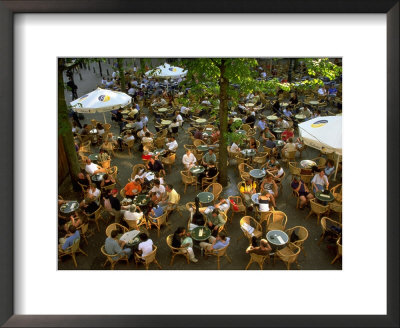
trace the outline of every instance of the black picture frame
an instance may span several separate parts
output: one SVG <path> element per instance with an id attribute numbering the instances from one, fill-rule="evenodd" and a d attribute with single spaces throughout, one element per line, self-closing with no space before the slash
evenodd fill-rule
<path id="1" fill-rule="evenodd" d="M 3 156 L 0 166 L 0 206 L 1 210 L 0 231 L 0 296 L 0 323 L 6 327 L 90 327 L 94 326 L 99 327 L 146 327 L 169 326 L 174 327 L 223 326 L 238 327 L 242 326 L 257 327 L 267 326 L 272 327 L 337 327 L 399 327 L 399 261 L 399 241 L 398 237 L 399 223 L 399 104 L 399 0 L 338 0 L 334 1 L 320 0 L 288 0 L 272 1 L 242 0 L 168 1 L 162 0 L 142 1 L 106 0 L 96 1 L 47 0 L 39 1 L 0 1 L 0 62 L 2 66 L 0 77 L 0 106 L 1 110 L 0 131 L 0 143 Z M 331 315 L 327 316 L 237 316 L 233 317 L 221 316 L 176 316 L 80 316 L 14 315 L 13 280 L 13 213 L 13 178 L 14 174 L 13 151 L 13 111 L 13 16 L 18 13 L 123 13 L 129 13 L 385 13 L 387 18 L 387 171 L 390 175 L 387 184 L 387 315 L 358 316 L 354 315 L 340 316 Z"/>

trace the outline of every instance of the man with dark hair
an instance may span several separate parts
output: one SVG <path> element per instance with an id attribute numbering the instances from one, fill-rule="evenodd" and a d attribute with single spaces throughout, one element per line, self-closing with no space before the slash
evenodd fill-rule
<path id="1" fill-rule="evenodd" d="M 114 188 L 108 196 L 108 198 L 110 202 L 111 207 L 110 214 L 115 217 L 115 222 L 118 223 L 120 222 L 121 212 L 121 205 L 119 199 L 117 198 L 118 192 L 118 190 Z"/>
<path id="2" fill-rule="evenodd" d="M 226 236 L 225 232 L 222 231 L 218 233 L 217 237 L 210 236 L 208 240 L 208 244 L 207 242 L 200 242 L 200 247 L 204 250 L 209 251 L 207 252 L 212 252 L 225 247 L 229 245 L 230 239 L 231 238 Z"/>
<path id="3" fill-rule="evenodd" d="M 149 170 L 155 173 L 161 171 L 165 176 L 166 174 L 163 165 L 158 159 L 156 159 L 152 156 L 149 161 L 147 165 L 148 170 Z"/>
<path id="4" fill-rule="evenodd" d="M 189 257 L 191 261 L 195 263 L 199 261 L 195 258 L 195 256 L 193 250 L 193 242 L 191 238 L 190 239 L 190 234 L 185 231 L 187 230 L 183 227 L 178 227 L 174 234 L 173 235 L 171 246 L 177 248 L 184 248 L 186 249 L 181 251 L 189 254 Z"/>
<path id="5" fill-rule="evenodd" d="M 164 207 L 166 211 L 171 211 L 175 209 L 178 205 L 179 199 L 179 195 L 176 191 L 171 184 L 167 184 L 165 188 L 166 191 L 165 196 L 164 196 L 160 205 Z"/>
<path id="6" fill-rule="evenodd" d="M 223 217 L 220 213 L 220 211 L 216 208 L 214 208 L 212 212 L 207 214 L 207 218 L 208 218 L 207 224 L 209 228 L 212 232 L 212 236 L 217 236 L 219 228 L 224 226 L 225 222 L 226 223 Z"/>
<path id="7" fill-rule="evenodd" d="M 117 260 L 122 257 L 129 257 L 131 253 L 131 249 L 129 248 L 122 248 L 125 246 L 125 242 L 117 239 L 118 234 L 118 230 L 112 230 L 110 236 L 106 238 L 105 245 L 105 252 L 110 255 L 117 255 L 111 258 L 114 260 Z"/>
<path id="8" fill-rule="evenodd" d="M 69 247 L 73 245 L 74 241 L 78 238 L 80 238 L 80 234 L 79 232 L 74 225 L 70 225 L 68 230 L 69 232 L 63 237 L 65 238 L 60 238 L 60 246 L 63 251 L 64 251 Z"/>
<path id="9" fill-rule="evenodd" d="M 153 251 L 153 241 L 150 239 L 149 239 L 147 234 L 145 233 L 140 233 L 139 236 L 139 238 L 141 241 L 138 246 L 138 250 L 137 253 L 142 256 L 142 258 L 149 254 Z"/>

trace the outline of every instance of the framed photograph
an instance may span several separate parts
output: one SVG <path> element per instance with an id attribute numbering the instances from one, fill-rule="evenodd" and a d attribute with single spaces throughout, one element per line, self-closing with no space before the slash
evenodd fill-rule
<path id="1" fill-rule="evenodd" d="M 161 2 L 137 3 L 124 1 L 80 3 L 69 1 L 0 1 L 0 59 L 4 69 L 0 79 L 2 148 L 6 155 L 0 172 L 2 215 L 0 222 L 1 278 L 0 323 L 6 327 L 29 326 L 197 326 L 210 324 L 238 326 L 398 326 L 398 189 L 396 184 L 398 180 L 399 66 L 399 1 L 334 3 L 325 1 L 310 1 L 299 5 L 297 1 L 208 3 Z M 295 63 L 293 74 L 300 74 L 303 61 L 295 58 L 328 58 L 343 68 L 338 85 L 327 82 L 328 93 L 336 94 L 333 101 L 326 96 L 331 115 L 341 114 L 343 96 L 343 178 L 346 185 L 343 207 L 343 223 L 345 227 L 345 256 L 331 265 L 331 260 L 322 265 L 320 253 L 311 251 L 300 260 L 300 270 L 287 270 L 282 261 L 272 268 L 244 270 L 249 258 L 245 252 L 220 261 L 215 259 L 195 270 L 195 258 L 176 257 L 173 264 L 167 247 L 159 252 L 159 263 L 152 263 L 149 270 L 119 270 L 126 265 L 118 262 L 115 271 L 103 266 L 106 257 L 113 263 L 113 257 L 99 252 L 103 239 L 91 237 L 97 251 L 89 250 L 89 261 L 78 257 L 58 260 L 56 245 L 60 236 L 54 233 L 55 193 L 60 194 L 60 150 L 59 131 L 60 96 L 57 92 L 58 84 L 66 84 L 65 100 L 78 120 L 81 112 L 85 117 L 83 123 L 97 124 L 87 131 L 91 142 L 102 146 L 106 142 L 97 130 L 110 123 L 115 133 L 123 132 L 116 144 L 126 156 L 118 156 L 118 166 L 130 169 L 137 152 L 125 138 L 136 125 L 126 120 L 135 111 L 153 105 L 154 128 L 166 126 L 170 146 L 179 136 L 157 96 L 151 98 L 153 103 L 145 103 L 145 97 L 129 91 L 137 67 L 150 74 L 154 89 L 166 94 L 179 93 L 179 84 L 165 78 L 165 74 L 177 74 L 190 66 L 193 72 L 200 57 L 204 69 L 206 59 L 218 64 L 221 58 L 257 58 L 260 80 L 279 74 L 281 68 Z M 90 91 L 103 84 L 108 91 L 124 91 L 130 95 L 122 126 L 114 120 L 119 108 L 110 108 L 92 116 L 98 121 L 90 122 L 92 107 L 85 111 L 85 101 L 91 97 Z M 193 109 L 197 116 L 190 124 L 203 134 L 202 119 L 212 114 L 214 100 L 211 94 L 198 99 L 200 106 Z M 239 213 L 226 228 L 235 249 L 245 243 L 239 237 Z M 246 121 L 257 104 L 258 93 L 249 93 L 242 105 Z M 321 94 L 313 99 L 300 93 L 301 101 L 317 113 L 324 101 Z M 303 225 L 316 224 L 306 246 L 318 243 L 320 227 L 315 219 Z M 115 234 L 102 222 L 89 226 L 110 238 Z M 283 100 L 293 95 L 288 93 L 279 104 L 285 116 L 301 109 L 285 105 Z M 173 183 L 181 195 L 186 187 L 177 173 Z M 163 79 L 157 80 L 149 70 L 164 62 L 169 63 L 158 70 Z M 162 241 L 179 230 L 173 221 L 172 230 L 161 230 Z M 214 195 L 213 188 L 209 194 L 198 194 L 199 201 L 206 205 Z M 127 206 L 127 216 L 145 205 L 132 195 L 137 207 Z M 117 191 L 131 191 L 124 175 Z M 206 229 L 201 229 L 190 236 L 201 243 Z M 114 101 L 112 94 L 94 97 L 105 103 Z M 169 219 L 188 222 L 177 210 Z M 144 142 L 143 155 L 154 154 L 154 149 Z M 163 161 L 167 173 L 184 165 L 171 165 Z M 290 183 L 288 179 L 284 187 L 291 205 L 295 200 L 289 195 Z M 83 166 L 99 159 L 89 152 Z M 74 228 L 58 225 L 67 238 Z M 59 200 L 63 212 L 67 213 L 71 204 Z M 319 129 L 328 124 L 322 118 L 313 125 Z M 130 75 L 127 86 L 119 73 L 124 71 Z M 105 186 L 91 179 L 94 183 L 93 192 Z M 80 64 L 80 71 L 69 72 L 68 68 Z M 83 140 L 78 140 L 78 150 L 85 146 Z M 160 232 L 156 229 L 149 234 L 155 238 Z M 216 241 L 224 242 L 223 230 Z M 59 74 L 60 60 L 66 69 Z M 216 225 L 211 217 L 210 234 Z M 79 207 L 88 207 L 89 197 Z M 113 299 L 118 306 L 104 304 Z M 209 246 L 200 245 L 198 253 Z M 137 235 L 127 239 L 126 243 L 132 242 Z M 273 64 L 271 58 L 283 59 Z M 283 234 L 275 237 L 281 239 L 289 236 Z M 127 193 L 120 195 L 128 202 Z M 151 185 L 157 195 L 158 186 Z M 280 80 L 283 89 L 287 80 Z M 189 195 L 195 194 L 188 185 Z M 73 107 L 74 100 L 81 105 Z"/>

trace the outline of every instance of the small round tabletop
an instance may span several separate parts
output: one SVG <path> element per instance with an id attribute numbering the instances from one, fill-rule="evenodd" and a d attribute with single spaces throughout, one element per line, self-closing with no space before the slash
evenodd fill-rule
<path id="1" fill-rule="evenodd" d="M 90 134 L 97 134 L 98 133 L 97 129 L 92 129 L 91 131 L 90 129 Z"/>
<path id="2" fill-rule="evenodd" d="M 205 204 L 208 203 L 212 202 L 214 199 L 214 195 L 210 192 L 201 192 L 196 196 L 199 198 L 200 202 Z"/>
<path id="3" fill-rule="evenodd" d="M 275 128 L 277 129 L 273 129 L 273 132 L 278 133 L 282 133 L 286 130 L 279 128 Z"/>
<path id="4" fill-rule="evenodd" d="M 300 166 L 303 168 L 310 168 L 317 165 L 314 161 L 310 160 L 303 160 L 300 162 Z"/>
<path id="5" fill-rule="evenodd" d="M 268 232 L 266 236 L 267 241 L 273 246 L 278 249 L 285 247 L 286 244 L 288 243 L 289 239 L 288 235 L 283 231 L 279 230 L 272 230 Z"/>
<path id="6" fill-rule="evenodd" d="M 200 119 L 196 119 L 195 122 L 201 124 L 207 122 L 207 120 L 203 118 L 198 118 Z"/>
<path id="7" fill-rule="evenodd" d="M 87 157 L 92 161 L 98 161 L 98 154 L 91 154 Z"/>
<path id="8" fill-rule="evenodd" d="M 195 148 L 199 151 L 206 151 L 210 148 L 209 147 L 208 145 L 200 145 Z"/>
<path id="9" fill-rule="evenodd" d="M 158 155 L 162 155 L 166 153 L 166 150 L 164 149 L 157 149 L 153 151 L 153 154 L 157 156 Z"/>
<path id="10" fill-rule="evenodd" d="M 277 147 L 281 147 L 285 145 L 285 142 L 282 140 L 276 140 L 275 143 Z"/>
<path id="11" fill-rule="evenodd" d="M 267 119 L 271 121 L 277 120 L 278 118 L 278 117 L 274 115 L 269 115 L 271 116 L 267 116 Z"/>
<path id="12" fill-rule="evenodd" d="M 133 128 L 134 126 L 134 124 L 133 123 L 129 123 L 124 126 L 128 128 Z"/>
<path id="13" fill-rule="evenodd" d="M 290 104 L 288 103 L 284 102 L 280 104 L 282 107 L 286 107 Z"/>
<path id="14" fill-rule="evenodd" d="M 208 137 L 212 135 L 212 131 L 208 130 L 207 130 L 203 132 L 203 136 Z"/>
<path id="15" fill-rule="evenodd" d="M 190 172 L 195 175 L 203 173 L 205 171 L 205 167 L 201 166 L 192 166 L 194 167 L 190 168 Z"/>
<path id="16" fill-rule="evenodd" d="M 256 105 L 253 103 L 246 103 L 245 106 L 248 107 L 253 107 Z"/>
<path id="17" fill-rule="evenodd" d="M 263 170 L 259 169 L 254 169 L 249 172 L 250 176 L 256 179 L 260 179 L 264 177 L 266 174 Z"/>
<path id="18" fill-rule="evenodd" d="M 209 228 L 204 226 L 198 226 L 200 227 L 196 227 L 190 232 L 191 234 L 192 239 L 193 239 L 197 241 L 202 241 L 206 240 L 211 236 L 211 232 Z"/>
<path id="19" fill-rule="evenodd" d="M 236 130 L 235 132 L 241 135 L 246 135 L 246 131 L 244 130 Z"/>
<path id="20" fill-rule="evenodd" d="M 238 117 L 237 117 L 233 118 L 234 123 L 235 122 L 238 121 L 242 121 L 242 119 Z"/>
<path id="21" fill-rule="evenodd" d="M 103 173 L 102 172 L 92 175 L 91 179 L 93 180 L 91 181 L 101 181 L 103 180 L 103 176 L 107 173 Z"/>
<path id="22" fill-rule="evenodd" d="M 60 212 L 65 213 L 69 213 L 73 212 L 79 208 L 79 203 L 76 201 L 68 201 L 70 202 L 63 203 L 60 207 Z"/>
<path id="23" fill-rule="evenodd" d="M 169 110 L 166 108 L 160 108 L 156 111 L 161 112 L 165 112 Z"/>
<path id="24" fill-rule="evenodd" d="M 252 195 L 251 198 L 252 202 L 255 204 L 259 204 L 258 199 L 258 198 L 260 195 L 260 193 L 256 193 Z"/>
<path id="25" fill-rule="evenodd" d="M 296 117 L 294 118 L 296 118 L 300 120 L 304 120 L 306 117 L 306 116 L 302 114 L 298 114 L 294 116 Z"/>
<path id="26" fill-rule="evenodd" d="M 309 104 L 314 105 L 318 105 L 319 103 L 319 101 L 315 101 L 311 100 L 310 102 L 309 100 Z"/>
<path id="27" fill-rule="evenodd" d="M 120 113 L 125 114 L 129 114 L 130 110 L 124 110 Z"/>
<path id="28" fill-rule="evenodd" d="M 256 150 L 254 149 L 243 149 L 245 150 L 241 150 L 241 153 L 246 157 L 251 157 L 255 156 L 256 152 Z"/>
<path id="29" fill-rule="evenodd" d="M 325 193 L 321 191 L 317 191 L 315 194 L 315 197 L 319 200 L 325 202 L 331 202 L 335 199 L 334 198 L 333 194 L 329 192 L 329 194 L 323 194 Z"/>
<path id="30" fill-rule="evenodd" d="M 119 240 L 123 241 L 129 246 L 134 246 L 140 243 L 140 239 L 138 236 L 140 232 L 141 231 L 136 230 L 132 230 L 123 234 L 119 239 Z"/>
<path id="31" fill-rule="evenodd" d="M 146 194 L 141 194 L 137 196 L 136 196 L 133 202 L 135 205 L 140 206 L 146 206 L 148 204 L 149 200 L 150 199 L 148 199 Z"/>
<path id="32" fill-rule="evenodd" d="M 163 125 L 169 125 L 173 122 L 170 120 L 162 120 L 161 123 Z"/>

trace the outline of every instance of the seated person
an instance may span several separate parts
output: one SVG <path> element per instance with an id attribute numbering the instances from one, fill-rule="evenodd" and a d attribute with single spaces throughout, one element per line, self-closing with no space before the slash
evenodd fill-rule
<path id="1" fill-rule="evenodd" d="M 275 135 L 273 135 L 270 131 L 268 127 L 266 127 L 262 132 L 261 136 L 264 141 L 268 140 L 267 139 L 267 138 L 271 140 L 275 140 L 276 139 Z"/>
<path id="2" fill-rule="evenodd" d="M 96 200 L 100 195 L 100 190 L 96 188 L 96 185 L 91 183 L 87 191 L 86 196 L 87 197 L 93 200 Z"/>
<path id="3" fill-rule="evenodd" d="M 179 126 L 182 126 L 184 121 L 183 120 L 182 116 L 180 115 L 179 111 L 175 111 L 175 118 L 179 124 Z"/>
<path id="4" fill-rule="evenodd" d="M 250 114 L 248 115 L 247 116 L 244 123 L 249 124 L 253 129 L 254 127 L 254 126 L 256 119 L 254 115 Z"/>
<path id="5" fill-rule="evenodd" d="M 171 211 L 175 209 L 178 205 L 179 198 L 179 194 L 176 191 L 171 184 L 167 184 L 165 187 L 166 192 L 162 199 L 163 200 L 159 204 L 164 207 L 166 211 Z"/>
<path id="6" fill-rule="evenodd" d="M 261 190 L 261 193 L 259 197 L 258 196 L 259 208 L 259 212 L 266 212 L 270 211 L 270 207 L 269 205 L 271 201 L 271 194 L 269 193 L 264 189 L 265 190 Z"/>
<path id="7" fill-rule="evenodd" d="M 109 155 L 104 149 L 100 149 L 100 152 L 98 156 L 98 161 L 99 163 L 110 160 L 110 156 Z"/>
<path id="8" fill-rule="evenodd" d="M 267 169 L 272 172 L 277 171 L 277 168 L 276 167 L 279 163 L 276 159 L 275 157 L 271 157 L 267 162 Z"/>
<path id="9" fill-rule="evenodd" d="M 180 125 L 180 124 L 177 118 L 174 118 L 174 120 L 172 122 L 168 127 L 168 131 L 171 133 L 178 133 L 178 129 Z"/>
<path id="10" fill-rule="evenodd" d="M 251 137 L 249 140 L 249 149 L 253 149 L 257 151 L 257 145 L 256 141 L 254 137 Z"/>
<path id="11" fill-rule="evenodd" d="M 159 179 L 155 179 L 154 181 L 154 185 L 150 192 L 155 193 L 156 193 L 158 198 L 161 199 L 163 199 L 166 191 L 165 187 L 162 185 Z"/>
<path id="12" fill-rule="evenodd" d="M 152 156 L 147 164 L 147 169 L 155 173 L 160 172 L 162 172 L 165 176 L 165 172 L 163 164 L 157 159 L 156 159 Z"/>
<path id="13" fill-rule="evenodd" d="M 145 136 L 143 137 L 141 141 L 143 145 L 148 144 L 152 144 L 153 142 L 153 138 L 151 136 L 150 132 L 145 132 Z"/>
<path id="14" fill-rule="evenodd" d="M 231 152 L 239 154 L 240 153 L 240 149 L 238 145 L 234 142 L 233 142 L 230 148 L 230 150 Z"/>
<path id="15" fill-rule="evenodd" d="M 214 153 L 213 149 L 209 148 L 207 152 L 202 158 L 202 162 L 203 166 L 207 167 L 210 163 L 211 162 L 215 163 L 216 161 L 216 155 Z"/>
<path id="16" fill-rule="evenodd" d="M 154 221 L 152 222 L 156 222 L 157 221 L 153 219 L 160 217 L 164 214 L 164 210 L 162 206 L 156 204 L 152 204 L 154 205 L 148 214 L 150 220 Z"/>
<path id="17" fill-rule="evenodd" d="M 276 148 L 276 145 L 274 141 L 270 138 L 266 138 L 265 145 L 267 148 L 272 149 Z"/>
<path id="18" fill-rule="evenodd" d="M 174 136 L 171 136 L 168 143 L 166 143 L 167 151 L 166 155 L 168 155 L 172 153 L 176 153 L 177 149 L 178 149 L 178 144 Z"/>
<path id="19" fill-rule="evenodd" d="M 193 242 L 191 238 L 190 239 L 190 234 L 185 231 L 187 230 L 183 227 L 178 227 L 176 231 L 174 232 L 172 240 L 171 246 L 177 248 L 186 248 L 185 254 L 187 252 L 189 255 L 190 261 L 194 262 L 195 263 L 199 261 L 195 258 L 195 256 L 193 250 Z"/>
<path id="20" fill-rule="evenodd" d="M 289 118 L 293 115 L 289 108 L 287 106 L 285 109 L 284 107 L 283 114 L 288 118 Z"/>
<path id="21" fill-rule="evenodd" d="M 218 233 L 217 237 L 210 236 L 208 240 L 208 244 L 207 242 L 200 242 L 200 247 L 204 250 L 208 252 L 214 252 L 229 245 L 230 239 L 230 237 L 227 237 L 225 232 L 223 231 L 222 231 Z"/>
<path id="22" fill-rule="evenodd" d="M 210 161 L 208 165 L 206 170 L 202 173 L 198 175 L 198 180 L 200 184 L 202 180 L 204 178 L 208 178 L 210 179 L 214 177 L 218 174 L 218 170 L 216 166 L 214 161 Z"/>
<path id="23" fill-rule="evenodd" d="M 294 176 L 291 184 L 291 188 L 299 194 L 299 201 L 300 199 L 299 209 L 303 210 L 305 206 L 309 201 L 315 197 L 309 191 L 307 187 L 304 183 L 298 176 Z"/>
<path id="24" fill-rule="evenodd" d="M 218 232 L 219 228 L 224 226 L 226 222 L 225 221 L 223 217 L 220 213 L 220 211 L 216 208 L 214 208 L 214 209 L 212 212 L 207 214 L 207 224 L 209 228 L 212 232 L 212 236 L 216 236 Z"/>
<path id="25" fill-rule="evenodd" d="M 135 139 L 131 131 L 131 129 L 124 134 L 123 138 L 118 138 L 117 140 L 119 145 L 119 149 L 122 150 L 122 146 L 124 145 L 127 146 L 129 141 L 134 141 Z"/>
<path id="26" fill-rule="evenodd" d="M 218 143 L 220 138 L 220 133 L 219 129 L 215 129 L 217 130 L 214 130 L 211 136 L 211 143 L 214 144 Z"/>
<path id="27" fill-rule="evenodd" d="M 139 178 L 134 179 L 134 180 L 127 183 L 124 188 L 126 197 L 132 199 L 136 196 L 142 191 L 142 187 Z"/>
<path id="28" fill-rule="evenodd" d="M 222 212 L 227 213 L 230 207 L 230 203 L 229 199 L 225 199 L 224 197 L 220 196 L 218 198 L 218 203 L 215 204 L 215 208 L 216 208 Z"/>
<path id="29" fill-rule="evenodd" d="M 86 161 L 85 171 L 90 175 L 96 174 L 101 172 L 105 172 L 107 171 L 98 165 L 94 163 L 93 164 L 89 158 Z"/>
<path id="30" fill-rule="evenodd" d="M 68 230 L 69 232 L 63 237 L 65 238 L 60 238 L 59 243 L 60 241 L 59 249 L 63 251 L 64 251 L 69 247 L 73 245 L 74 241 L 78 238 L 80 238 L 80 234 L 79 232 L 74 225 L 70 225 Z"/>
<path id="31" fill-rule="evenodd" d="M 100 185 L 102 186 L 100 187 L 104 187 L 112 185 L 116 183 L 113 177 L 111 176 L 113 175 L 105 174 L 103 177 L 103 178 Z"/>
<path id="32" fill-rule="evenodd" d="M 325 170 L 324 168 L 325 175 L 329 178 L 332 173 L 333 173 L 335 169 L 334 165 L 334 161 L 332 159 L 328 159 L 326 165 Z"/>
<path id="33" fill-rule="evenodd" d="M 284 171 L 280 164 L 276 164 L 276 166 L 275 166 L 277 170 L 277 171 L 274 176 L 275 181 L 279 182 L 281 179 L 284 173 Z"/>
<path id="34" fill-rule="evenodd" d="M 87 222 L 87 218 L 84 217 L 82 211 L 78 210 L 75 215 L 70 215 L 70 220 L 64 224 L 63 228 L 68 234 L 69 230 L 69 227 L 72 225 L 76 227 L 77 229 L 83 222 L 83 221 Z"/>
<path id="35" fill-rule="evenodd" d="M 257 127 L 260 129 L 261 133 L 267 128 L 267 123 L 265 117 L 261 117 L 257 124 Z"/>
<path id="36" fill-rule="evenodd" d="M 277 128 L 286 129 L 290 127 L 289 123 L 281 117 L 279 117 L 276 124 Z"/>
<path id="37" fill-rule="evenodd" d="M 288 141 L 283 147 L 281 152 L 281 156 L 285 158 L 287 157 L 289 152 L 297 151 L 297 148 L 294 142 L 293 143 L 293 138 L 289 138 Z"/>
<path id="38" fill-rule="evenodd" d="M 313 190 L 314 193 L 318 191 L 328 190 L 329 184 L 327 176 L 325 174 L 324 170 L 319 170 L 318 168 L 318 171 L 311 181 L 312 186 Z"/>
<path id="39" fill-rule="evenodd" d="M 272 249 L 267 240 L 265 239 L 261 239 L 260 242 L 260 246 L 257 246 L 256 243 L 253 243 L 246 249 L 246 253 L 251 254 L 249 253 L 253 253 L 257 255 L 263 255 L 261 256 L 269 255 L 272 250 Z"/>
<path id="40" fill-rule="evenodd" d="M 276 208 L 276 205 L 275 198 L 279 197 L 278 196 L 278 188 L 276 183 L 272 174 L 267 173 L 266 177 L 263 180 L 260 187 L 260 190 L 265 190 L 269 193 L 271 194 L 271 201 L 272 205 Z"/>
<path id="41" fill-rule="evenodd" d="M 197 160 L 193 153 L 188 149 L 187 151 L 186 149 L 186 153 L 187 154 L 183 155 L 182 162 L 187 170 L 188 170 L 192 167 L 196 165 Z"/>
<path id="42" fill-rule="evenodd" d="M 80 206 L 82 210 L 85 215 L 91 218 L 93 218 L 93 214 L 99 207 L 99 206 L 95 200 L 87 197 L 80 203 Z"/>
<path id="43" fill-rule="evenodd" d="M 129 257 L 131 254 L 131 249 L 129 248 L 122 248 L 125 246 L 125 242 L 118 239 L 117 238 L 118 234 L 118 230 L 112 230 L 110 236 L 106 238 L 105 245 L 105 252 L 110 255 L 116 255 L 111 258 L 115 261 L 122 257 Z"/>
<path id="44" fill-rule="evenodd" d="M 294 138 L 294 129 L 292 128 L 287 128 L 281 135 L 281 139 L 286 142 L 287 142 L 289 138 Z"/>
<path id="45" fill-rule="evenodd" d="M 149 130 L 148 130 L 147 126 L 144 126 L 143 129 L 138 132 L 137 135 L 141 138 L 145 137 L 147 132 L 149 133 L 149 137 L 152 138 L 153 138 L 153 133 Z"/>
<path id="46" fill-rule="evenodd" d="M 81 172 L 79 172 L 77 178 L 77 182 L 81 185 L 85 187 L 89 187 L 90 183 L 91 185 L 91 180 L 88 174 L 85 175 Z"/>
<path id="47" fill-rule="evenodd" d="M 247 179 L 246 179 L 245 183 L 241 185 L 240 189 L 240 193 L 243 194 L 244 202 L 248 209 L 252 211 L 253 205 L 251 197 L 255 192 L 256 194 L 256 188 L 257 186 L 255 182 L 254 182 L 249 178 Z"/>
<path id="48" fill-rule="evenodd" d="M 123 216 L 126 221 L 136 221 L 137 224 L 141 224 L 140 223 L 143 218 L 143 212 L 141 212 L 140 207 L 133 204 L 129 206 L 122 206 L 121 208 L 125 210 Z"/>

